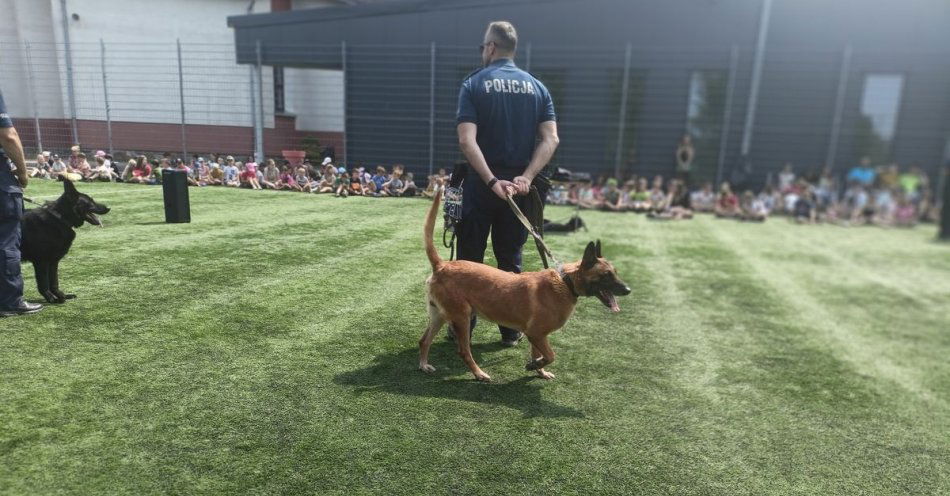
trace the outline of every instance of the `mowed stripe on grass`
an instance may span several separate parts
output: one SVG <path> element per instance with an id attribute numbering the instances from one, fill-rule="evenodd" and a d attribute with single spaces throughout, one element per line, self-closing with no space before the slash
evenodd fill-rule
<path id="1" fill-rule="evenodd" d="M 79 188 L 113 207 L 104 229 L 83 228 L 61 271 L 64 288 L 80 297 L 27 318 L 0 320 L 4 343 L 0 359 L 0 493 L 99 492 L 117 493 L 214 492 L 558 493 L 793 494 L 837 493 L 930 494 L 950 491 L 949 329 L 950 248 L 933 242 L 933 227 L 893 231 L 788 225 L 782 218 L 757 226 L 703 217 L 680 223 L 652 222 L 641 216 L 584 212 L 591 233 L 548 237 L 560 258 L 578 258 L 588 240 L 602 238 L 605 253 L 635 290 L 615 317 L 594 300 L 583 300 L 570 323 L 551 338 L 558 355 L 553 383 L 535 380 L 523 370 L 527 350 L 499 348 L 496 331 L 483 322 L 476 332 L 474 354 L 496 384 L 477 384 L 441 336 L 432 350 L 433 377 L 416 371 L 416 342 L 426 322 L 423 283 L 429 271 L 420 239 L 426 201 L 349 198 L 208 188 L 191 189 L 192 224 L 164 225 L 160 188 L 82 183 Z M 35 181 L 28 194 L 54 198 L 61 185 Z M 537 255 L 527 246 L 526 266 L 537 269 Z M 571 211 L 552 207 L 549 218 L 566 219 Z M 37 296 L 29 273 L 26 296 Z"/>

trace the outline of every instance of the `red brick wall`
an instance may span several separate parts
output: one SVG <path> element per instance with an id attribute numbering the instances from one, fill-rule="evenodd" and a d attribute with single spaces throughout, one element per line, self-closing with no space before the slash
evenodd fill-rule
<path id="1" fill-rule="evenodd" d="M 113 151 L 156 152 L 169 152 L 180 154 L 182 150 L 181 129 L 180 124 L 168 124 L 121 122 L 112 122 Z M 254 144 L 253 128 L 244 126 L 230 126 L 186 124 L 185 146 L 189 154 L 217 152 L 235 155 L 249 155 L 253 152 Z M 343 132 L 329 132 L 296 131 L 293 116 L 275 116 L 275 128 L 264 128 L 264 143 L 265 155 L 280 156 L 282 150 L 299 150 L 303 139 L 308 136 L 316 136 L 322 146 L 335 146 L 338 155 L 342 154 Z M 71 122 L 67 119 L 40 119 L 43 147 L 47 150 L 63 153 L 73 144 Z M 77 127 L 81 145 L 84 151 L 108 150 L 108 137 L 106 121 L 78 120 Z M 29 154 L 34 153 L 37 149 L 34 119 L 24 118 L 15 118 L 14 123 Z"/>

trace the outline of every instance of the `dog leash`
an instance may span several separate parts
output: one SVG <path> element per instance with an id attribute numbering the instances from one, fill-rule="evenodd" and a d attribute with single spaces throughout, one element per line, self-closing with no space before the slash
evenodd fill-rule
<path id="1" fill-rule="evenodd" d="M 560 273 L 563 264 L 555 257 L 550 249 L 517 205 L 510 193 L 506 193 L 506 198 L 507 202 L 514 213 L 519 220 L 543 250 L 546 255 L 554 262 L 556 268 Z"/>

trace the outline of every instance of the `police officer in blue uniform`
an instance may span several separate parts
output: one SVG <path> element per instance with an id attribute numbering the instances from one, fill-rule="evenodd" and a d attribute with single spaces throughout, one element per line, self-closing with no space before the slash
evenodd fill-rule
<path id="1" fill-rule="evenodd" d="M 480 47 L 484 68 L 467 77 L 460 89 L 457 117 L 457 130 L 461 149 L 470 166 L 463 185 L 462 220 L 458 230 L 458 259 L 482 263 L 490 233 L 499 270 L 521 273 L 521 253 L 528 233 L 506 203 L 506 194 L 512 194 L 522 209 L 533 180 L 549 162 L 558 144 L 555 112 L 550 94 L 541 82 L 515 65 L 513 59 L 517 44 L 517 34 L 510 22 L 500 21 L 490 23 Z M 521 332 L 500 326 L 503 345 L 514 346 L 521 338 Z"/>
<path id="2" fill-rule="evenodd" d="M 23 301 L 23 283 L 21 273 L 20 248 L 21 233 L 20 224 L 23 211 L 23 196 L 22 189 L 28 183 L 23 149 L 19 137 L 7 112 L 3 98 L 0 93 L 0 165 L 0 316 L 5 317 L 33 313 L 42 309 L 41 305 Z"/>

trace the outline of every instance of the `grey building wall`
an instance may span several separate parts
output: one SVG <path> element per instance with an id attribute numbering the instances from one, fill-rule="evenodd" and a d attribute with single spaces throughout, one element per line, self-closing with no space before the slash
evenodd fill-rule
<path id="1" fill-rule="evenodd" d="M 254 63 L 256 41 L 262 42 L 264 64 L 312 67 L 341 67 L 340 42 L 347 42 L 347 136 L 350 161 L 370 164 L 401 162 L 417 168 L 428 163 L 430 67 L 430 43 L 436 42 L 436 166 L 448 165 L 458 156 L 454 133 L 454 110 L 458 84 L 464 75 L 479 64 L 476 49 L 488 21 L 507 18 L 517 26 L 521 41 L 517 60 L 555 90 L 562 144 L 556 160 L 565 167 L 600 172 L 611 171 L 618 138 L 619 98 L 626 44 L 631 43 L 631 92 L 636 94 L 628 103 L 621 168 L 641 174 L 672 173 L 674 144 L 685 129 L 690 76 L 697 69 L 728 75 L 731 47 L 739 49 L 725 153 L 725 177 L 759 182 L 789 160 L 802 170 L 823 165 L 828 153 L 844 47 L 850 44 L 854 51 L 845 87 L 840 135 L 833 159 L 839 170 L 856 162 L 855 131 L 866 73 L 897 72 L 906 77 L 892 157 L 902 164 L 917 162 L 933 172 L 941 162 L 950 131 L 950 64 L 945 63 L 950 45 L 950 3 L 943 0 L 834 0 L 774 0 L 751 147 L 746 158 L 740 152 L 761 3 L 747 0 L 672 0 L 641 2 L 622 0 L 527 0 L 491 1 L 450 0 L 393 2 L 360 7 L 298 11 L 228 18 L 235 31 L 238 62 Z M 707 173 L 714 158 L 704 157 Z"/>

